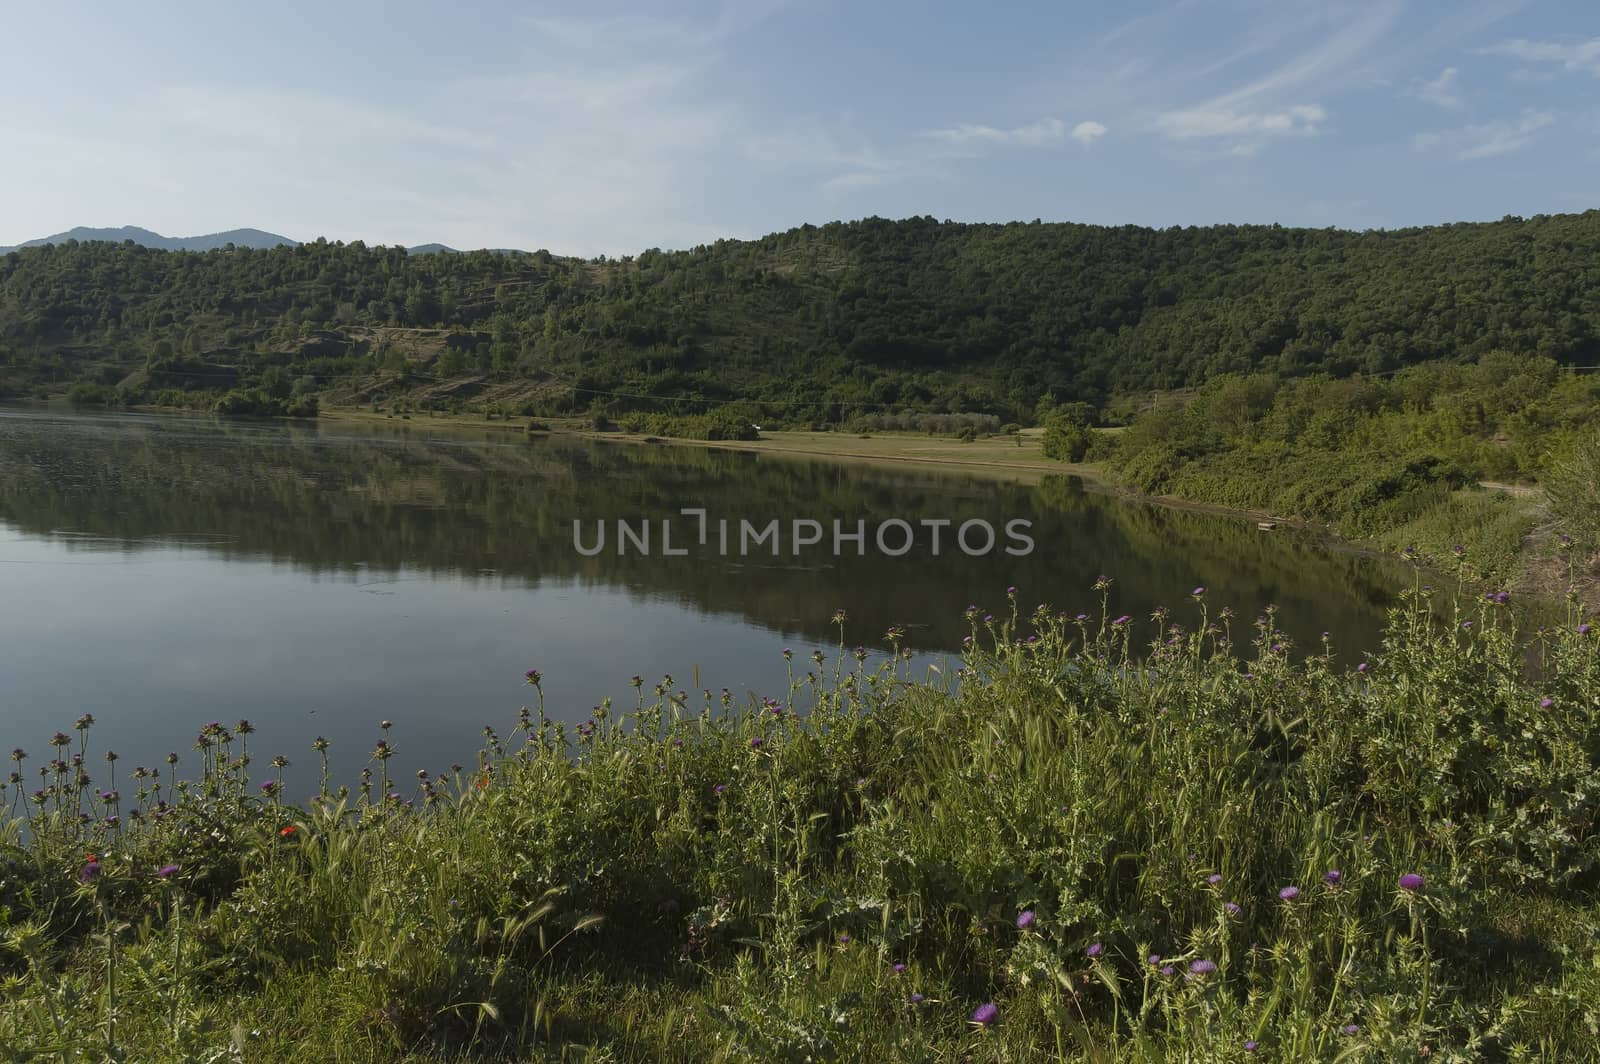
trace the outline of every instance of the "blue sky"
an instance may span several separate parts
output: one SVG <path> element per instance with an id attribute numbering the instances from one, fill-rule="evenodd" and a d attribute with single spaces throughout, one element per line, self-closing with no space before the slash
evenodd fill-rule
<path id="1" fill-rule="evenodd" d="M 671 3 L 156 3 L 14 6 L 0 52 L 9 95 L 0 117 L 0 246 L 81 225 L 139 225 L 178 236 L 252 225 L 298 238 L 520 247 L 593 255 L 677 247 L 842 218 L 923 215 L 972 221 L 1057 220 L 1165 226 L 1227 222 L 1381 228 L 1600 208 L 1600 3 L 1545 0 L 1169 0 L 1159 3 L 905 3 L 898 0 L 741 0 Z"/>

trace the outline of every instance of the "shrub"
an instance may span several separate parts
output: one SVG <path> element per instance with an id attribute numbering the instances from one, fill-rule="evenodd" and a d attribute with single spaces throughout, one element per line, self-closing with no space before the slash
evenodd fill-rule
<path id="1" fill-rule="evenodd" d="M 1548 498 L 1552 513 L 1560 522 L 1565 533 L 1593 545 L 1600 543 L 1600 430 L 1580 436 L 1552 457 L 1541 480 Z"/>

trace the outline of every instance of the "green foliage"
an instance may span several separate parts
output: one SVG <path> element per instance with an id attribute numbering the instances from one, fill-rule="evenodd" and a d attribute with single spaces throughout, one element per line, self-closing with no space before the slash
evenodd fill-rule
<path id="1" fill-rule="evenodd" d="M 1084 461 L 1094 443 L 1096 435 L 1094 431 L 1068 413 L 1063 412 L 1053 414 L 1046 424 L 1043 439 L 1043 451 L 1046 457 L 1065 462 L 1076 463 Z"/>
<path id="2" fill-rule="evenodd" d="M 326 743 L 311 744 L 325 782 L 304 808 L 247 778 L 249 725 L 204 727 L 186 764 L 133 772 L 125 794 L 102 793 L 65 760 L 94 764 L 90 717 L 48 754 L 37 795 L 23 750 L 5 799 L 14 817 L 0 853 L 0 901 L 8 909 L 0 1044 L 115 1059 L 626 1060 L 630 1061 L 1067 1059 L 1244 1060 L 1247 1039 L 1271 1059 L 1584 1059 L 1600 991 L 1593 884 L 1600 871 L 1600 644 L 1575 615 L 1528 638 L 1511 605 L 1434 602 L 1421 591 L 1392 613 L 1382 649 L 1356 669 L 1336 664 L 1331 646 L 1298 656 L 1268 609 L 1238 648 L 1229 614 L 1211 616 L 1199 591 L 1189 618 L 1162 613 L 1150 627 L 1107 615 L 1071 621 L 1047 608 L 983 619 L 975 606 L 959 676 L 914 676 L 895 628 L 880 664 L 838 645 L 792 667 L 783 700 L 688 695 L 666 676 L 623 711 L 606 702 L 574 727 L 546 717 L 541 686 L 504 740 L 490 727 L 478 763 L 400 783 L 406 747 L 383 727 L 355 793 L 333 786 Z M 988 1029 L 967 1020 L 982 1002 L 999 1006 Z"/>
<path id="3" fill-rule="evenodd" d="M 1600 544 L 1600 431 L 1591 431 L 1572 440 L 1552 461 L 1541 480 L 1550 501 L 1551 509 L 1567 534 L 1593 545 Z"/>
<path id="4" fill-rule="evenodd" d="M 1193 393 L 1149 406 L 1118 437 L 1111 463 L 1125 481 L 1140 490 L 1324 521 L 1346 535 L 1392 544 L 1401 537 L 1432 550 L 1466 542 L 1482 570 L 1502 570 L 1535 520 L 1530 499 L 1513 497 L 1474 502 L 1472 489 L 1479 480 L 1536 480 L 1546 489 L 1558 518 L 1582 533 L 1600 501 L 1592 489 L 1600 464 L 1583 432 L 1600 414 L 1600 377 L 1562 370 L 1554 361 L 1493 352 L 1471 367 L 1436 364 L 1413 367 L 1388 377 L 1333 379 L 1322 375 L 1289 380 L 1275 375 L 1220 376 Z M 1489 523 L 1474 530 L 1469 514 Z M 1562 457 L 1551 459 L 1552 442 Z"/>
<path id="5" fill-rule="evenodd" d="M 398 248 L 320 242 L 289 248 L 183 253 L 101 242 L 30 248 L 0 258 L 0 379 L 20 391 L 59 393 L 75 380 L 148 368 L 153 390 L 221 392 L 258 386 L 274 366 L 294 380 L 310 377 L 329 402 L 366 403 L 371 389 L 425 393 L 442 385 L 515 384 L 566 410 L 540 407 L 542 417 L 585 410 L 594 398 L 616 403 L 615 412 L 670 413 L 672 399 L 755 403 L 757 424 L 836 425 L 862 414 L 983 412 L 1018 423 L 1043 421 L 1054 404 L 1088 403 L 1105 409 L 1131 393 L 1197 386 L 1223 374 L 1378 374 L 1424 363 L 1469 364 L 1504 349 L 1565 365 L 1600 363 L 1600 211 L 1377 233 L 1232 226 L 1153 229 L 1055 224 L 968 225 L 872 218 L 629 258 L 583 261 L 543 253 L 410 255 Z M 1449 415 L 1465 432 L 1480 408 L 1464 407 Z M 1512 373 L 1503 383 L 1506 398 L 1522 385 Z M 1248 411 L 1248 395 L 1221 405 Z"/>
<path id="6" fill-rule="evenodd" d="M 66 399 L 75 406 L 116 406 L 122 404 L 122 396 L 116 389 L 107 385 L 91 381 L 82 380 L 76 382 L 67 390 Z"/>
<path id="7" fill-rule="evenodd" d="M 233 389 L 216 400 L 212 407 L 213 412 L 227 416 L 294 417 L 317 417 L 319 412 L 319 401 L 315 395 L 304 394 L 288 396 L 276 395 L 263 388 Z"/>
<path id="8" fill-rule="evenodd" d="M 646 414 L 634 413 L 625 417 L 621 425 L 629 432 L 684 439 L 715 441 L 747 441 L 759 439 L 761 435 L 744 409 L 724 407 L 703 414 L 685 415 Z"/>

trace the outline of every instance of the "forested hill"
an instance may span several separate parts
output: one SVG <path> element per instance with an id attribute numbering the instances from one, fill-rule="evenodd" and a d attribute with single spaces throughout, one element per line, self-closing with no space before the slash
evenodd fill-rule
<path id="1" fill-rule="evenodd" d="M 263 250 L 164 252 L 127 244 L 77 243 L 25 249 L 0 257 L 0 386 L 22 395 L 81 388 L 132 401 L 244 389 L 281 396 L 310 393 L 352 402 L 408 396 L 427 406 L 509 394 L 539 413 L 594 408 L 689 411 L 744 398 L 771 421 L 818 422 L 886 408 L 983 412 L 1023 421 L 1042 395 L 1099 402 L 1117 393 L 1192 385 L 1216 373 L 1264 368 L 1288 375 L 1376 373 L 1428 359 L 1471 360 L 1494 348 L 1581 364 L 1600 363 L 1600 210 L 1570 215 L 1382 232 L 1227 226 L 1157 230 L 1064 224 L 967 225 L 921 219 L 836 223 L 685 251 L 586 261 L 535 253 L 451 253 L 409 256 L 399 248 L 317 243 Z"/>

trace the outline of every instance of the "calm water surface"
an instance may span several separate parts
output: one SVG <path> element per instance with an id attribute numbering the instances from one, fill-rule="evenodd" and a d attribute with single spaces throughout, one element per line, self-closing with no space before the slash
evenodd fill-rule
<path id="1" fill-rule="evenodd" d="M 521 677 L 530 666 L 544 671 L 547 709 L 576 721 L 604 696 L 631 705 L 630 677 L 673 675 L 675 687 L 783 694 L 785 645 L 801 660 L 837 642 L 830 616 L 847 611 L 849 644 L 878 648 L 889 624 L 903 625 L 924 666 L 958 647 L 969 602 L 1001 613 L 1008 584 L 1020 587 L 1019 602 L 1099 615 L 1096 576 L 1114 576 L 1110 610 L 1143 618 L 1162 603 L 1189 622 L 1188 590 L 1206 584 L 1210 608 L 1233 605 L 1242 642 L 1261 607 L 1271 602 L 1300 645 L 1318 645 L 1325 630 L 1348 661 L 1371 647 L 1401 576 L 1390 564 L 1289 532 L 1262 534 L 1250 522 L 1116 501 L 1066 476 L 1027 486 L 952 473 L 881 469 L 730 452 L 496 435 L 433 434 L 404 426 L 219 422 L 197 418 L 0 408 L 0 749 L 24 746 L 39 764 L 51 733 L 92 712 L 94 750 L 117 749 L 124 775 L 175 750 L 193 765 L 192 736 L 207 721 L 253 720 L 257 770 L 273 752 L 291 757 L 290 797 L 308 794 L 315 781 L 314 735 L 331 739 L 336 769 L 348 779 L 365 763 L 380 719 L 392 720 L 398 774 L 472 760 L 486 722 L 507 733 L 530 694 Z M 704 507 L 712 520 L 811 519 L 872 527 L 889 517 L 1031 522 L 1032 555 L 969 557 L 948 546 L 935 558 L 925 538 L 904 557 L 807 552 L 734 556 L 696 547 L 683 507 Z M 616 520 L 673 520 L 674 545 L 693 548 L 687 556 L 615 554 Z M 608 522 L 608 550 L 586 558 L 573 547 L 573 520 Z"/>

